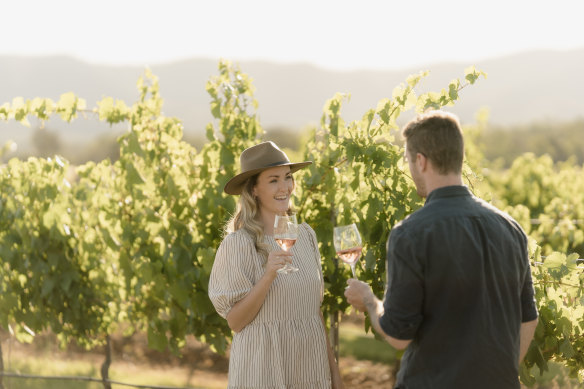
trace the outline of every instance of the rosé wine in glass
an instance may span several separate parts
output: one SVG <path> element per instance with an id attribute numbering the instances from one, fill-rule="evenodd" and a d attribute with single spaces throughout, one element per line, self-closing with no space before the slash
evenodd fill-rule
<path id="1" fill-rule="evenodd" d="M 296 242 L 298 234 L 298 225 L 295 215 L 276 215 L 274 223 L 274 238 L 277 244 L 285 251 L 290 251 L 292 247 Z M 277 270 L 278 273 L 283 274 L 293 273 L 299 270 L 298 268 L 287 263 L 285 266 Z"/>
<path id="2" fill-rule="evenodd" d="M 362 247 L 356 247 L 354 248 L 338 251 L 337 254 L 341 259 L 344 262 L 352 266 L 356 264 L 357 260 L 359 259 L 361 255 Z"/>
<path id="3" fill-rule="evenodd" d="M 342 261 L 350 265 L 353 277 L 356 278 L 355 267 L 357 262 L 361 255 L 362 249 L 362 243 L 360 235 L 356 225 L 354 223 L 349 225 L 334 227 L 334 245 L 337 254 Z"/>
<path id="4" fill-rule="evenodd" d="M 278 245 L 285 251 L 289 251 L 296 242 L 296 239 L 279 239 L 277 238 L 275 239 Z"/>

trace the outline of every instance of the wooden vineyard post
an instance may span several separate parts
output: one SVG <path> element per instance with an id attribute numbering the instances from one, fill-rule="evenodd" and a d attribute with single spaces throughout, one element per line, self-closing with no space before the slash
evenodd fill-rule
<path id="1" fill-rule="evenodd" d="M 0 341 L 0 389 L 4 389 L 3 380 L 4 367 L 3 360 L 3 354 L 1 340 Z"/>
<path id="2" fill-rule="evenodd" d="M 101 367 L 101 371 L 102 381 L 105 389 L 111 389 L 111 385 L 109 381 L 109 368 L 111 364 L 111 340 L 109 334 L 106 337 L 106 344 L 105 351 L 106 357 L 104 362 Z"/>

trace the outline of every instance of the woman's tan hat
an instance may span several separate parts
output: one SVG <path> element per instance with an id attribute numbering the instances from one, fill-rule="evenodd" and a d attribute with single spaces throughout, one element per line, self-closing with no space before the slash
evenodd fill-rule
<path id="1" fill-rule="evenodd" d="M 273 167 L 284 166 L 290 166 L 290 171 L 294 172 L 313 163 L 309 161 L 292 164 L 286 154 L 273 142 L 268 141 L 248 148 L 243 151 L 240 158 L 241 173 L 235 176 L 227 182 L 224 188 L 225 193 L 233 195 L 240 195 L 242 191 L 243 185 L 248 178 L 265 170 Z"/>

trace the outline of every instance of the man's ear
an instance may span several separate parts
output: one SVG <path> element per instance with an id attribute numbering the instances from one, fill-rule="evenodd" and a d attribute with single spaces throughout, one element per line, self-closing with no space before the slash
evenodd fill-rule
<path id="1" fill-rule="evenodd" d="M 427 171 L 429 162 L 426 156 L 421 153 L 417 153 L 416 156 L 416 163 L 419 171 L 422 172 Z"/>

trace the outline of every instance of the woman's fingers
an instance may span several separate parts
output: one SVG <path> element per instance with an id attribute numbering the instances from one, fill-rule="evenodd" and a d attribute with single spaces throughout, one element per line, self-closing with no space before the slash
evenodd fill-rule
<path id="1" fill-rule="evenodd" d="M 292 262 L 292 253 L 281 250 L 283 251 L 274 251 L 269 254 L 269 255 L 268 261 L 272 260 L 277 262 L 274 263 L 279 263 L 281 260 L 283 264 Z"/>
<path id="2" fill-rule="evenodd" d="M 292 262 L 292 253 L 281 250 L 277 250 L 269 253 L 266 265 L 266 271 L 275 276 L 277 271 L 282 268 L 287 264 Z"/>
<path id="3" fill-rule="evenodd" d="M 283 256 L 279 257 L 277 257 L 274 259 L 274 263 L 278 265 L 284 266 L 285 265 L 288 263 L 292 263 L 292 261 L 291 257 Z"/>

